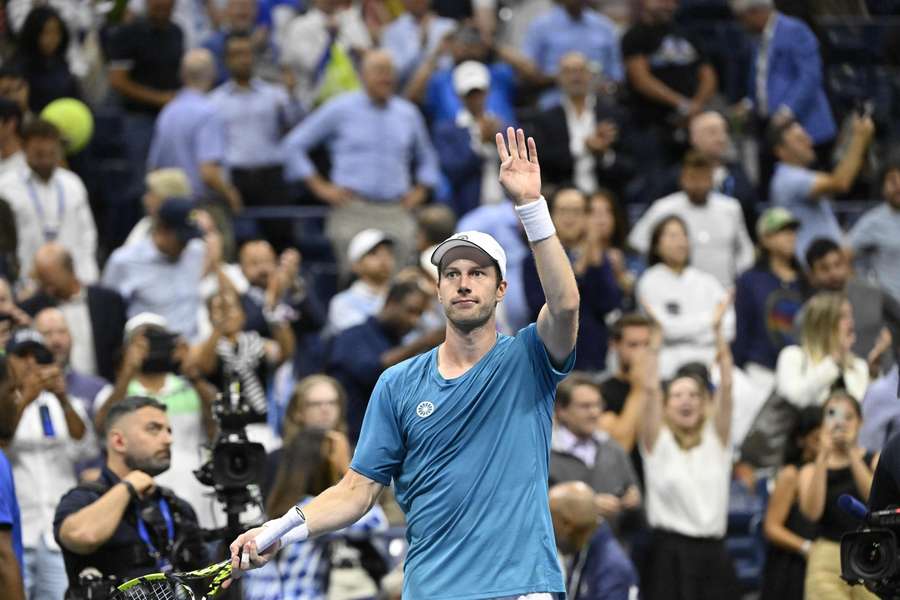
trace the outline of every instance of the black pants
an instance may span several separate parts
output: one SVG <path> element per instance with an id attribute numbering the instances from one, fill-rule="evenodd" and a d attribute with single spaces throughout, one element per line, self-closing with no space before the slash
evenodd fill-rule
<path id="1" fill-rule="evenodd" d="M 288 204 L 290 200 L 287 187 L 283 177 L 282 167 L 278 165 L 252 168 L 231 168 L 231 181 L 241 194 L 244 205 L 248 207 L 267 206 L 283 206 Z M 294 245 L 293 234 L 293 222 L 285 219 L 262 219 L 259 224 L 260 233 L 279 251 Z"/>
<path id="2" fill-rule="evenodd" d="M 651 548 L 642 577 L 642 597 L 646 600 L 729 600 L 740 598 L 741 592 L 732 563 L 722 539 L 690 537 L 671 532 L 655 529 Z"/>

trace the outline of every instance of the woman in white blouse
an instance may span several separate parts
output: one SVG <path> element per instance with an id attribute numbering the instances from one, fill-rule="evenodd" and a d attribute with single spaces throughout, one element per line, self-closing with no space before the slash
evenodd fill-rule
<path id="1" fill-rule="evenodd" d="M 851 349 L 855 341 L 854 324 L 851 305 L 841 293 L 823 292 L 812 297 L 805 305 L 802 314 L 800 345 L 787 346 L 780 352 L 776 366 L 776 390 L 778 394 L 792 404 L 800 408 L 811 405 L 823 405 L 834 385 L 845 388 L 853 397 L 863 398 L 869 382 L 869 373 L 866 361 L 852 353 Z"/>
<path id="2" fill-rule="evenodd" d="M 724 545 L 732 464 L 730 437 L 732 410 L 731 354 L 727 343 L 715 332 L 717 328 L 711 323 L 710 329 L 718 340 L 718 362 L 722 375 L 718 389 L 711 394 L 703 380 L 695 375 L 679 376 L 669 382 L 664 391 L 646 395 L 644 417 L 640 434 L 640 449 L 644 463 L 647 516 L 653 532 L 653 538 L 642 579 L 644 600 L 708 600 L 741 597 L 731 561 Z"/>
<path id="3" fill-rule="evenodd" d="M 697 362 L 710 366 L 714 361 L 716 348 L 712 325 L 721 320 L 723 335 L 728 342 L 734 337 L 734 315 L 730 295 L 714 276 L 690 266 L 690 243 L 686 223 L 679 217 L 672 215 L 660 221 L 652 231 L 648 261 L 649 268 L 642 275 L 637 286 L 637 298 L 644 310 L 658 322 L 662 330 L 663 343 L 659 358 L 660 377 L 670 378 L 682 364 Z"/>

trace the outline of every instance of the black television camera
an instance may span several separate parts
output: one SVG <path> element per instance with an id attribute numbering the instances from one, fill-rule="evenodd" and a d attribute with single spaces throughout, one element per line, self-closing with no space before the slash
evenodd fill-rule
<path id="1" fill-rule="evenodd" d="M 233 378 L 225 392 L 219 394 L 213 408 L 214 414 L 220 429 L 211 447 L 211 458 L 194 472 L 200 482 L 215 489 L 218 500 L 224 504 L 229 523 L 222 537 L 226 538 L 241 530 L 239 516 L 248 505 L 261 505 L 262 500 L 258 485 L 265 468 L 266 454 L 264 445 L 249 441 L 245 427 L 259 418 L 240 394 L 240 383 Z"/>
<path id="2" fill-rule="evenodd" d="M 851 584 L 863 584 L 870 591 L 885 600 L 900 600 L 900 546 L 898 546 L 898 533 L 900 533 L 900 508 L 892 508 L 871 512 L 859 501 L 847 495 L 842 495 L 837 502 L 841 508 L 864 523 L 863 529 L 843 535 L 841 541 L 841 578 Z"/>

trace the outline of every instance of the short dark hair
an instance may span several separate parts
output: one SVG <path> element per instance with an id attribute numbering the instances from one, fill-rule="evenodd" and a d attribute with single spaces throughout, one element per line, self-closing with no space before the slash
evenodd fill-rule
<path id="1" fill-rule="evenodd" d="M 416 216 L 417 224 L 419 229 L 422 233 L 428 245 L 434 245 L 439 244 L 452 236 L 455 232 L 457 221 L 456 216 L 452 210 L 448 206 L 440 204 L 433 204 L 424 206 L 417 211 Z"/>
<path id="2" fill-rule="evenodd" d="M 822 259 L 833 252 L 841 252 L 840 246 L 834 241 L 828 238 L 816 238 L 808 245 L 805 255 L 806 263 L 811 270 L 815 263 Z"/>
<path id="3" fill-rule="evenodd" d="M 106 417 L 103 430 L 108 431 L 118 420 L 127 415 L 133 413 L 143 408 L 149 407 L 157 409 L 165 412 L 167 409 L 166 405 L 156 399 L 146 396 L 128 396 L 119 402 L 115 403 L 109 410 Z"/>
<path id="4" fill-rule="evenodd" d="M 573 393 L 575 388 L 581 386 L 590 386 L 600 394 L 600 387 L 594 379 L 588 373 L 576 371 L 567 376 L 557 387 L 556 394 L 556 409 L 565 409 L 570 405 Z"/>
<path id="5" fill-rule="evenodd" d="M 773 120 L 769 125 L 766 130 L 765 136 L 767 147 L 773 150 L 781 144 L 786 134 L 794 125 L 799 122 L 794 119 L 786 119 L 788 120 L 781 121 Z"/>
<path id="6" fill-rule="evenodd" d="M 672 222 L 676 222 L 681 225 L 685 233 L 689 236 L 689 231 L 686 222 L 679 216 L 672 214 L 659 221 L 653 229 L 651 235 L 650 244 L 648 252 L 648 266 L 653 266 L 659 263 L 663 262 L 658 250 L 659 241 L 666 226 Z M 688 264 L 690 261 L 690 257 L 688 257 Z"/>
<path id="7" fill-rule="evenodd" d="M 26 142 L 33 138 L 61 140 L 61 135 L 57 126 L 50 122 L 42 119 L 34 119 L 26 124 L 22 130 L 22 139 Z"/>
<path id="8" fill-rule="evenodd" d="M 21 109 L 17 103 L 7 98 L 0 97 L 0 122 L 6 122 L 10 120 L 15 120 L 17 129 L 22 125 L 23 114 Z"/>
<path id="9" fill-rule="evenodd" d="M 710 170 L 714 168 L 714 165 L 710 158 L 696 150 L 692 149 L 686 152 L 682 160 L 682 169 L 705 169 Z"/>
<path id="10" fill-rule="evenodd" d="M 632 312 L 622 315 L 613 325 L 610 331 L 611 338 L 617 342 L 622 340 L 624 334 L 624 330 L 630 327 L 643 327 L 652 328 L 653 322 L 651 318 L 641 313 Z"/>
<path id="11" fill-rule="evenodd" d="M 419 281 L 415 280 L 406 280 L 402 281 L 396 281 L 391 284 L 385 300 L 385 305 L 393 303 L 399 303 L 412 294 L 419 294 L 427 298 L 427 295 L 420 285 Z"/>

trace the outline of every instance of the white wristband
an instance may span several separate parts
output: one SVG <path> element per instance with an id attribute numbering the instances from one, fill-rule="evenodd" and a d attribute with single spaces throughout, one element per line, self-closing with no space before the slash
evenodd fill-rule
<path id="1" fill-rule="evenodd" d="M 281 546 L 282 548 L 290 544 L 297 542 L 304 541 L 308 538 L 309 534 L 307 525 L 304 523 L 289 531 L 280 538 Z"/>
<path id="2" fill-rule="evenodd" d="M 514 207 L 524 227 L 528 241 L 534 243 L 549 238 L 556 234 L 556 231 L 550 215 L 546 200 L 541 196 L 538 200 Z"/>
<path id="3" fill-rule="evenodd" d="M 295 529 L 305 525 L 305 517 L 299 507 L 294 506 L 281 517 L 270 521 L 265 524 L 262 531 L 257 535 L 256 540 L 257 548 L 260 553 L 264 552 L 275 540 L 280 539 Z"/>

